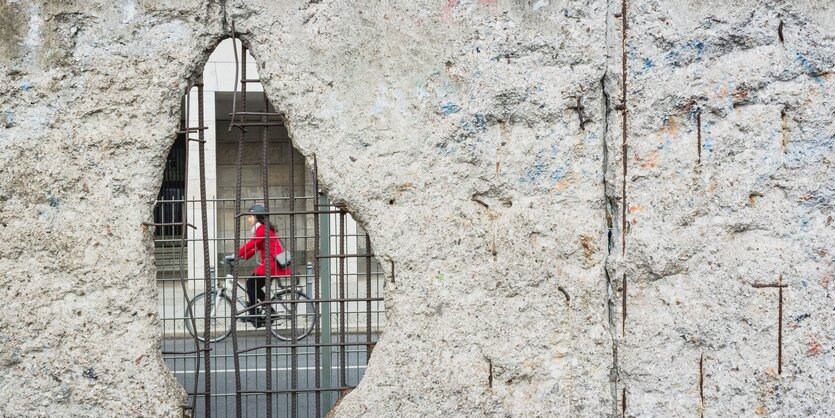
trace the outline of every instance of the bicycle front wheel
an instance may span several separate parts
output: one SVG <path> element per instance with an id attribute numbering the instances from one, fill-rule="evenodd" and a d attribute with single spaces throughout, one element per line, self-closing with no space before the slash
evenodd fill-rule
<path id="1" fill-rule="evenodd" d="M 318 311 L 316 303 L 310 301 L 310 297 L 299 291 L 293 292 L 279 293 L 273 296 L 277 302 L 272 304 L 273 308 L 272 319 L 272 333 L 276 338 L 286 341 L 290 341 L 291 339 L 300 340 L 306 337 L 313 329 L 318 319 Z M 297 302 L 282 302 L 280 301 L 297 300 Z"/>
<path id="2" fill-rule="evenodd" d="M 209 341 L 213 343 L 221 340 L 227 337 L 231 331 L 233 305 L 227 296 L 219 296 L 215 293 L 211 293 L 209 299 Z M 193 298 L 189 305 L 191 312 L 194 317 L 194 322 L 197 330 L 192 328 L 192 324 L 187 311 L 185 313 L 186 328 L 192 336 L 196 336 L 201 342 L 205 342 L 205 335 L 206 317 L 205 313 L 206 293 L 201 293 Z"/>

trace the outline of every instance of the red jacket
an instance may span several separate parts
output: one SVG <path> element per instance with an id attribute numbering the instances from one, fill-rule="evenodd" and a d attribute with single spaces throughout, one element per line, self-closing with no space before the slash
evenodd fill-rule
<path id="1" fill-rule="evenodd" d="M 239 249 L 238 256 L 249 260 L 256 252 L 260 252 L 260 263 L 257 268 L 251 274 L 258 276 L 266 276 L 264 261 L 265 257 L 264 233 L 265 225 L 258 223 L 253 237 L 248 240 L 246 244 Z M 291 272 L 290 268 L 279 269 L 274 257 L 283 251 L 281 244 L 275 232 L 270 231 L 270 253 L 271 261 L 270 272 L 271 276 L 289 276 Z"/>

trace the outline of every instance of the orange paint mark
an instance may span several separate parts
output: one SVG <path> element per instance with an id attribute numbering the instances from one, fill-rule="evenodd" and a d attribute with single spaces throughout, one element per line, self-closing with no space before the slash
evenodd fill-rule
<path id="1" fill-rule="evenodd" d="M 641 211 L 642 210 L 642 206 L 638 204 L 636 204 L 629 207 L 629 212 L 632 213 L 636 213 Z"/>
<path id="2" fill-rule="evenodd" d="M 448 23 L 452 21 L 451 14 L 452 9 L 458 4 L 459 0 L 447 0 L 447 3 L 442 7 L 441 11 L 442 17 L 441 15 L 442 20 Z"/>
<path id="3" fill-rule="evenodd" d="M 656 167 L 659 154 L 659 150 L 652 150 L 646 157 L 642 159 L 638 153 L 636 152 L 634 156 L 635 160 L 637 161 L 639 166 L 643 168 L 652 168 Z"/>
<path id="4" fill-rule="evenodd" d="M 706 190 L 709 192 L 713 192 L 716 190 L 717 186 L 717 182 L 715 181 L 710 181 Z"/>
<path id="5" fill-rule="evenodd" d="M 810 342 L 809 345 L 808 350 L 811 355 L 819 355 L 822 351 L 822 345 L 812 337 Z"/>
<path id="6" fill-rule="evenodd" d="M 568 177 L 556 183 L 555 188 L 556 191 L 562 191 L 566 189 L 570 186 L 570 177 Z"/>
<path id="7" fill-rule="evenodd" d="M 733 92 L 732 94 L 735 102 L 739 102 L 743 101 L 748 98 L 748 91 L 744 89 L 737 87 L 736 87 Z"/>
<path id="8" fill-rule="evenodd" d="M 678 118 L 674 116 L 669 116 L 662 127 L 659 132 L 663 135 L 666 135 L 670 137 L 676 136 L 678 134 L 679 126 Z"/>

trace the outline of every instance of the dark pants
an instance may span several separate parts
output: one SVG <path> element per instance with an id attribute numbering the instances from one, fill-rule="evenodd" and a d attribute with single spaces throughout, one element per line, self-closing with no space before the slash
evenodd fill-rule
<path id="1" fill-rule="evenodd" d="M 267 298 L 263 289 L 266 281 L 264 277 L 258 277 L 256 278 L 248 278 L 246 281 L 246 285 L 248 297 L 248 306 L 252 306 L 259 302 Z M 256 315 L 256 309 L 253 308 L 248 311 L 249 315 Z"/>

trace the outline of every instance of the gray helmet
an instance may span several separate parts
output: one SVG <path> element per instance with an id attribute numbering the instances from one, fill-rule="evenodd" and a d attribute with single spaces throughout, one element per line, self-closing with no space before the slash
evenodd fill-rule
<path id="1" fill-rule="evenodd" d="M 266 208 L 262 205 L 260 204 L 255 204 L 249 208 L 249 213 L 252 214 L 263 214 L 267 212 Z"/>

